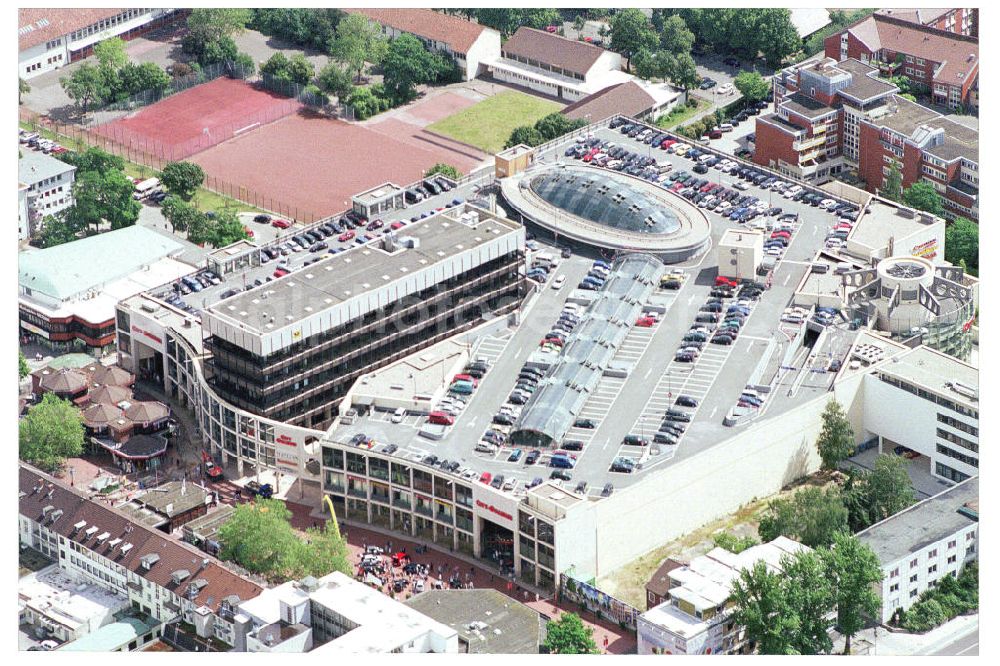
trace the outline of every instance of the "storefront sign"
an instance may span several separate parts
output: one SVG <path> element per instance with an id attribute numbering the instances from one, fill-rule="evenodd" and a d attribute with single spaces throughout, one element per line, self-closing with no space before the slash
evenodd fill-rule
<path id="1" fill-rule="evenodd" d="M 279 444 L 292 447 L 296 447 L 299 445 L 287 435 L 283 434 L 276 437 L 275 441 Z"/>
<path id="2" fill-rule="evenodd" d="M 132 325 L 132 333 L 138 333 L 152 340 L 161 345 L 162 345 L 162 339 L 152 333 L 138 327 L 139 326 Z"/>
<path id="3" fill-rule="evenodd" d="M 491 512 L 509 521 L 513 521 L 513 516 L 509 513 L 503 511 L 495 507 L 494 505 L 485 503 L 481 500 L 476 500 L 475 502 L 476 506 Z"/>
<path id="4" fill-rule="evenodd" d="M 933 239 L 915 246 L 911 249 L 911 256 L 921 257 L 929 260 L 935 258 L 938 252 L 938 243 L 937 239 Z"/>
<path id="5" fill-rule="evenodd" d="M 22 320 L 20 323 L 22 328 L 26 330 L 30 331 L 47 339 L 49 339 L 49 333 L 38 327 L 34 325 Z"/>

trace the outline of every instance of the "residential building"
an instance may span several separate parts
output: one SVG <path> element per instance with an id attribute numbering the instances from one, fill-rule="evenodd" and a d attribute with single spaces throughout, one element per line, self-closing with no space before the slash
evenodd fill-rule
<path id="1" fill-rule="evenodd" d="M 451 221 L 448 234 L 440 233 L 444 215 L 410 225 L 398 240 L 391 236 L 342 256 L 331 256 L 306 274 L 268 284 L 266 301 L 255 291 L 231 297 L 204 310 L 201 317 L 211 358 L 205 364 L 212 371 L 211 387 L 225 401 L 261 416 L 310 427 L 328 425 L 337 414 L 335 404 L 360 376 L 478 324 L 487 312 L 499 317 L 515 310 L 525 292 L 524 277 L 518 272 L 523 265 L 524 230 L 520 225 L 498 218 L 480 219 L 478 212 L 459 221 Z"/>
<path id="2" fill-rule="evenodd" d="M 663 562 L 651 577 L 649 581 L 646 585 L 646 610 L 650 610 L 668 600 L 669 596 L 670 582 L 669 573 L 675 569 L 684 566 L 683 563 L 671 558 L 667 558 Z"/>
<path id="3" fill-rule="evenodd" d="M 182 17 L 182 9 L 130 8 L 90 9 L 76 8 L 32 8 L 18 9 L 18 27 L 19 77 L 29 79 L 89 56 L 97 42 L 116 36 L 128 40 Z"/>
<path id="4" fill-rule="evenodd" d="M 622 62 L 621 55 L 586 42 L 568 39 L 553 33 L 522 26 L 502 45 L 500 57 L 487 64 L 489 72 L 496 80 L 524 87 L 556 98 L 574 102 L 610 86 L 631 80 L 633 76 L 621 71 Z"/>
<path id="5" fill-rule="evenodd" d="M 777 72 L 773 80 L 775 113 L 757 117 L 754 161 L 789 176 L 814 183 L 824 183 L 859 160 L 859 125 L 862 118 L 884 114 L 897 87 L 878 78 L 878 69 L 849 58 L 839 63 L 828 57 Z"/>
<path id="6" fill-rule="evenodd" d="M 967 564 L 978 559 L 979 488 L 977 475 L 939 493 L 857 533 L 858 540 L 872 549 L 878 557 L 883 574 L 878 590 L 881 601 L 881 622 L 888 623 L 897 611 L 909 609 L 919 598 L 920 594 L 935 587 L 943 576 L 950 574 L 958 576 Z"/>
<path id="7" fill-rule="evenodd" d="M 918 182 L 930 183 L 941 197 L 946 218 L 964 217 L 977 221 L 979 217 L 978 195 L 979 173 L 978 131 L 897 95 L 893 95 L 883 114 L 863 118 L 859 125 L 859 145 L 858 174 L 867 183 L 870 192 L 882 188 L 893 164 L 900 170 L 903 188 L 907 188 Z"/>
<path id="8" fill-rule="evenodd" d="M 545 621 L 539 612 L 495 589 L 430 589 L 408 599 L 405 605 L 458 632 L 459 652 L 471 654 L 537 654 L 544 639 Z"/>
<path id="9" fill-rule="evenodd" d="M 194 625 L 197 637 L 217 639 L 234 646 L 238 637 L 246 628 L 236 620 L 234 611 L 242 600 L 252 599 L 262 592 L 261 587 L 224 567 L 216 560 L 160 531 L 135 522 L 117 510 L 24 463 L 19 464 L 19 542 L 55 560 L 62 571 L 76 580 L 111 591 L 127 600 L 131 607 L 144 613 L 160 623 L 155 635 L 162 635 L 164 624 L 181 621 Z"/>
<path id="10" fill-rule="evenodd" d="M 343 11 L 364 15 L 381 26 L 386 36 L 392 38 L 404 33 L 417 37 L 430 49 L 443 52 L 454 59 L 463 72 L 464 80 L 473 80 L 485 71 L 487 63 L 499 57 L 501 40 L 500 33 L 493 29 L 458 17 L 429 9 L 415 8 L 354 8 Z"/>
<path id="11" fill-rule="evenodd" d="M 742 628 L 731 621 L 731 586 L 743 569 L 750 569 L 759 562 L 763 562 L 771 572 L 781 572 L 781 557 L 794 555 L 810 548 L 784 537 L 779 537 L 771 542 L 755 546 L 736 555 L 718 546 L 705 555 L 694 558 L 689 564 L 675 568 L 667 573 L 670 581 L 667 600 L 639 616 L 638 629 L 638 651 L 639 655 L 660 654 L 687 655 L 716 654 L 739 654 L 745 651 L 746 639 Z"/>
<path id="12" fill-rule="evenodd" d="M 75 177 L 76 167 L 65 163 L 40 151 L 22 148 L 18 159 L 19 175 L 19 182 L 27 187 L 26 193 L 29 222 L 38 223 L 46 216 L 55 214 L 72 206 L 74 202 L 72 189 Z M 29 224 L 25 231 L 29 232 L 36 228 Z"/>
<path id="13" fill-rule="evenodd" d="M 678 103 L 683 102 L 686 94 L 666 83 L 660 84 L 651 84 L 635 80 L 612 85 L 568 105 L 559 112 L 571 119 L 583 119 L 589 122 L 596 122 L 615 115 L 623 115 L 638 119 L 654 121 L 661 115 L 668 112 Z"/>
<path id="14" fill-rule="evenodd" d="M 265 590 L 258 597 L 239 603 L 239 614 L 247 618 L 250 630 L 246 637 L 246 652 L 291 653 L 311 652 L 330 654 L 416 653 L 458 653 L 458 631 L 340 572 L 336 571 L 319 579 L 309 577 Z"/>
<path id="15" fill-rule="evenodd" d="M 915 24 L 961 35 L 978 37 L 978 28 L 979 8 L 890 8 L 888 9 L 876 9 L 875 16 L 889 16 Z"/>
<path id="16" fill-rule="evenodd" d="M 182 245 L 169 237 L 142 226 L 135 225 L 44 249 L 31 249 L 20 253 L 18 259 L 20 328 L 21 335 L 55 349 L 78 348 L 98 356 L 114 347 L 115 341 L 115 307 L 119 300 L 172 281 L 193 271 L 194 267 L 177 259 L 184 249 Z M 96 261 L 95 257 L 114 257 L 113 261 Z"/>
<path id="17" fill-rule="evenodd" d="M 918 465 L 937 478 L 955 483 L 979 474 L 979 375 L 977 369 L 953 357 L 925 346 L 920 346 L 877 365 L 862 384 L 864 402 L 862 428 L 864 439 L 877 438 L 880 452 L 891 453 L 901 446 L 921 456 L 910 464 Z M 893 405 L 893 409 L 884 409 L 884 405 Z"/>
<path id="18" fill-rule="evenodd" d="M 882 76 L 904 76 L 916 87 L 929 93 L 934 103 L 954 109 L 971 104 L 971 92 L 976 88 L 979 74 L 979 56 L 978 37 L 921 25 L 893 15 L 878 13 L 859 21 L 841 32 L 827 37 L 824 43 L 826 57 L 839 61 L 852 58 L 878 67 Z"/>

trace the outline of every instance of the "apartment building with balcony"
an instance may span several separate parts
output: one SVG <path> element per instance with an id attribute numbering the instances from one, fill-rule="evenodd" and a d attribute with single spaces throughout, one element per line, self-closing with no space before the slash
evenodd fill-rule
<path id="1" fill-rule="evenodd" d="M 858 164 L 859 175 L 868 185 L 870 192 L 881 188 L 894 163 L 900 169 L 904 189 L 920 181 L 930 183 L 942 198 L 945 218 L 952 219 L 959 216 L 974 220 L 979 218 L 978 194 L 979 174 L 978 131 L 954 121 L 931 109 L 919 105 L 894 94 L 883 115 L 863 119 L 860 125 L 859 141 L 861 148 Z"/>
<path id="2" fill-rule="evenodd" d="M 876 117 L 884 113 L 888 101 L 899 88 L 877 77 L 877 69 L 852 58 L 839 63 L 827 58 L 783 70 L 774 76 L 775 113 L 758 117 L 756 125 L 756 147 L 754 161 L 792 177 L 814 183 L 826 182 L 846 168 L 857 163 L 859 150 L 859 126 L 862 118 Z"/>
<path id="3" fill-rule="evenodd" d="M 954 109 L 960 106 L 972 106 L 976 101 L 975 92 L 978 86 L 979 64 L 978 37 L 926 26 L 892 15 L 877 13 L 858 22 L 839 33 L 827 37 L 824 43 L 826 56 L 837 61 L 853 58 L 877 66 L 882 76 L 906 76 L 911 84 L 928 92 L 935 103 Z"/>
<path id="4" fill-rule="evenodd" d="M 966 36 L 978 37 L 979 25 L 979 8 L 890 8 L 876 10 L 875 16 L 889 16 L 918 25 Z"/>

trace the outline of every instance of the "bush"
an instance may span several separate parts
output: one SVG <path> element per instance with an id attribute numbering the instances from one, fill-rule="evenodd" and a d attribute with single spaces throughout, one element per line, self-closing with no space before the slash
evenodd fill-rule
<path id="1" fill-rule="evenodd" d="M 713 536 L 713 541 L 715 546 L 722 548 L 732 553 L 737 554 L 751 547 L 758 545 L 758 540 L 750 536 L 740 537 L 730 532 L 723 532 Z"/>
<path id="2" fill-rule="evenodd" d="M 359 87 L 354 89 L 346 100 L 346 103 L 354 109 L 356 120 L 363 120 L 371 117 L 391 108 L 391 104 L 390 100 L 383 96 L 376 94 L 381 91 L 381 86 L 373 86 L 369 87 Z"/>

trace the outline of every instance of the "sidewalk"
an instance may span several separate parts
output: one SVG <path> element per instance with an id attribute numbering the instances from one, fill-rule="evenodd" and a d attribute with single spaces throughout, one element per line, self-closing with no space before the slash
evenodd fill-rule
<path id="1" fill-rule="evenodd" d="M 973 615 L 957 617 L 925 634 L 912 634 L 900 632 L 891 632 L 882 627 L 867 628 L 852 638 L 852 652 L 856 652 L 853 646 L 865 643 L 871 644 L 870 655 L 883 656 L 930 655 L 979 630 L 979 613 Z M 833 654 L 839 654 L 843 651 L 844 639 L 838 636 L 834 641 Z"/>

